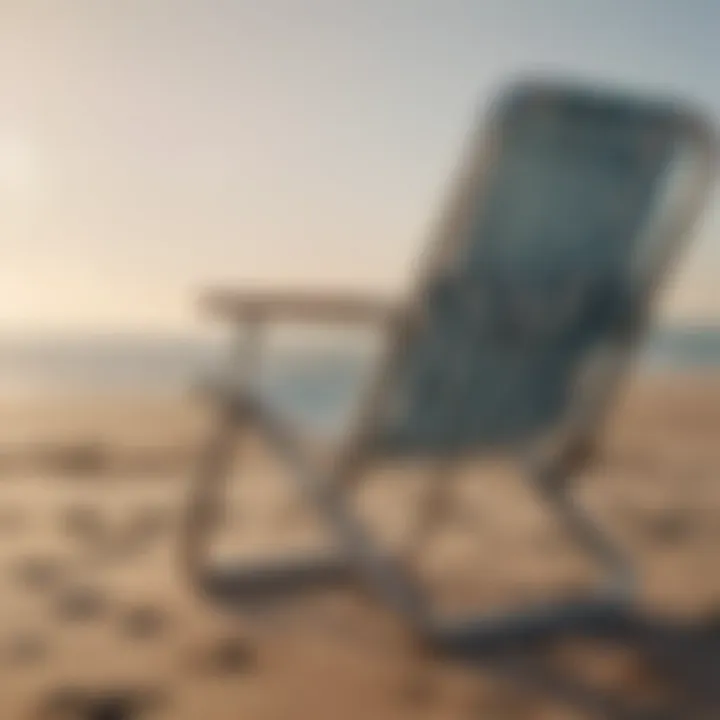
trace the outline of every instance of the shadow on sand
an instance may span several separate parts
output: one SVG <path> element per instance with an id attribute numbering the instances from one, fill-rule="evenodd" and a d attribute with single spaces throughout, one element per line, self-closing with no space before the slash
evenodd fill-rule
<path id="1" fill-rule="evenodd" d="M 624 615 L 595 635 L 578 638 L 567 637 L 552 645 L 517 646 L 465 655 L 463 660 L 499 676 L 534 695 L 544 696 L 582 713 L 584 717 L 614 720 L 713 720 L 720 717 L 720 618 L 697 622 L 675 622 L 665 619 L 652 619 L 633 612 Z M 621 689 L 598 688 L 597 684 L 576 677 L 584 659 L 591 658 L 599 652 L 613 651 L 615 658 L 632 657 L 632 670 L 624 663 L 619 684 Z M 568 642 L 571 646 L 570 654 L 565 653 L 566 668 L 557 662 Z"/>

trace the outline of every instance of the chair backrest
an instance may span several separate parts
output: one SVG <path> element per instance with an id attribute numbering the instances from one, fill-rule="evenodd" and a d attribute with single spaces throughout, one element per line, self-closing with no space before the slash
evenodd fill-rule
<path id="1" fill-rule="evenodd" d="M 482 143 L 474 142 L 457 189 L 434 242 L 435 254 L 418 288 L 411 334 L 400 341 L 377 396 L 374 437 L 382 451 L 394 454 L 447 454 L 523 444 L 561 424 L 574 406 L 588 401 L 578 390 L 578 379 L 609 346 L 627 356 L 642 330 L 652 294 L 680 240 L 702 204 L 713 173 L 714 142 L 709 128 L 694 114 L 671 102 L 655 102 L 606 92 L 559 85 L 529 83 L 514 88 L 497 102 Z"/>

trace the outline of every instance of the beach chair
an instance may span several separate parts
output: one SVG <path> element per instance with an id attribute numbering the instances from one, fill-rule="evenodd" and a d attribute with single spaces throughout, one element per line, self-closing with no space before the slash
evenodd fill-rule
<path id="1" fill-rule="evenodd" d="M 656 290 L 706 200 L 714 174 L 714 132 L 699 114 L 671 100 L 653 99 L 559 82 L 519 82 L 497 98 L 480 138 L 473 138 L 444 214 L 440 217 L 415 294 L 402 308 L 354 294 L 211 291 L 203 298 L 207 309 L 243 329 L 236 378 L 213 388 L 220 423 L 204 451 L 187 509 L 182 538 L 182 565 L 202 595 L 235 608 L 273 594 L 288 595 L 301 588 L 361 583 L 433 647 L 449 653 L 472 652 L 489 644 L 602 627 L 631 603 L 636 580 L 629 561 L 571 496 L 572 479 L 590 461 L 596 434 L 648 322 Z M 441 492 L 456 460 L 501 452 L 517 460 L 526 478 L 575 541 L 602 569 L 606 580 L 588 597 L 476 617 L 443 617 L 402 560 L 382 549 L 347 501 L 349 493 L 381 459 L 426 458 L 437 470 L 434 480 Z M 260 333 L 271 320 L 374 324 L 383 328 L 390 340 L 354 429 L 329 468 L 310 461 L 295 428 L 267 406 L 246 381 L 258 359 Z M 237 566 L 210 564 L 208 542 L 219 508 L 230 455 L 240 433 L 252 425 L 288 464 L 303 495 L 327 522 L 337 547 L 332 554 Z"/>

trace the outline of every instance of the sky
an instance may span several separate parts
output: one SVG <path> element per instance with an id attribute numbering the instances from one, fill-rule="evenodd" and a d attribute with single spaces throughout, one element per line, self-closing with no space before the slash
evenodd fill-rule
<path id="1" fill-rule="evenodd" d="M 0 0 L 0 332 L 187 329 L 197 322 L 193 303 L 197 290 L 209 284 L 348 287 L 400 294 L 411 280 L 413 267 L 473 123 L 504 83 L 528 72 L 565 76 L 651 92 L 679 94 L 720 119 L 720 86 L 714 77 L 720 64 L 720 3 L 713 0 L 195 0 Z M 695 321 L 720 321 L 720 208 L 715 195 L 690 252 L 663 299 L 663 317 Z"/>

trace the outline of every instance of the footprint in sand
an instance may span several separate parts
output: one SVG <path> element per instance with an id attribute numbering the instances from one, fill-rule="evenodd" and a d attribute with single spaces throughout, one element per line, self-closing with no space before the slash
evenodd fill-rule
<path id="1" fill-rule="evenodd" d="M 65 535 L 94 554 L 98 554 L 107 560 L 128 560 L 138 553 L 146 550 L 171 527 L 171 518 L 164 508 L 145 508 L 124 521 L 113 523 L 109 523 L 99 508 L 89 505 L 72 505 L 61 514 L 61 523 Z"/>
<path id="2" fill-rule="evenodd" d="M 99 509 L 95 506 L 82 504 L 75 504 L 66 508 L 61 514 L 60 521 L 64 533 L 73 540 L 86 544 L 96 544 L 100 542 L 104 543 L 107 538 L 107 529 L 106 524 Z"/>
<path id="3" fill-rule="evenodd" d="M 191 652 L 194 669 L 202 674 L 218 676 L 224 676 L 251 672 L 257 669 L 258 660 L 256 647 L 248 639 L 229 636 L 217 639 L 200 648 L 192 648 Z"/>
<path id="4" fill-rule="evenodd" d="M 675 546 L 685 541 L 698 531 L 697 521 L 690 512 L 684 512 L 680 509 L 672 509 L 667 511 L 649 514 L 645 520 L 643 529 L 646 535 L 658 544 L 665 546 Z"/>
<path id="5" fill-rule="evenodd" d="M 160 690 L 127 687 L 103 689 L 99 688 L 58 687 L 53 689 L 42 699 L 34 716 L 39 720 L 142 720 L 164 703 L 164 695 Z"/>
<path id="6" fill-rule="evenodd" d="M 57 586 L 64 576 L 64 567 L 60 560 L 51 556 L 31 555 L 17 559 L 11 570 L 11 575 L 18 584 L 29 590 L 36 591 L 47 591 Z"/>
<path id="7" fill-rule="evenodd" d="M 164 633 L 169 623 L 168 613 L 162 608 L 150 605 L 137 605 L 126 610 L 120 618 L 121 630 L 125 636 L 138 640 L 148 640 L 158 637 Z"/>
<path id="8" fill-rule="evenodd" d="M 145 538 L 154 539 L 161 536 L 172 528 L 174 519 L 173 514 L 170 509 L 163 507 L 157 507 L 149 506 L 137 511 L 131 522 L 131 527 L 135 533 Z"/>
<path id="9" fill-rule="evenodd" d="M 3 644 L 2 659 L 6 662 L 14 666 L 23 666 L 37 663 L 46 657 L 48 650 L 48 646 L 45 640 L 39 633 L 23 632 L 15 635 L 11 637 Z"/>
<path id="10" fill-rule="evenodd" d="M 115 552 L 124 556 L 133 556 L 137 553 L 148 550 L 152 544 L 159 540 L 171 527 L 172 518 L 165 508 L 148 507 L 136 512 L 117 532 L 113 543 Z"/>
<path id="11" fill-rule="evenodd" d="M 64 588 L 56 599 L 54 608 L 58 618 L 67 621 L 87 621 L 97 619 L 105 612 L 109 604 L 108 599 L 102 589 L 91 586 L 74 586 L 68 588 Z"/>

